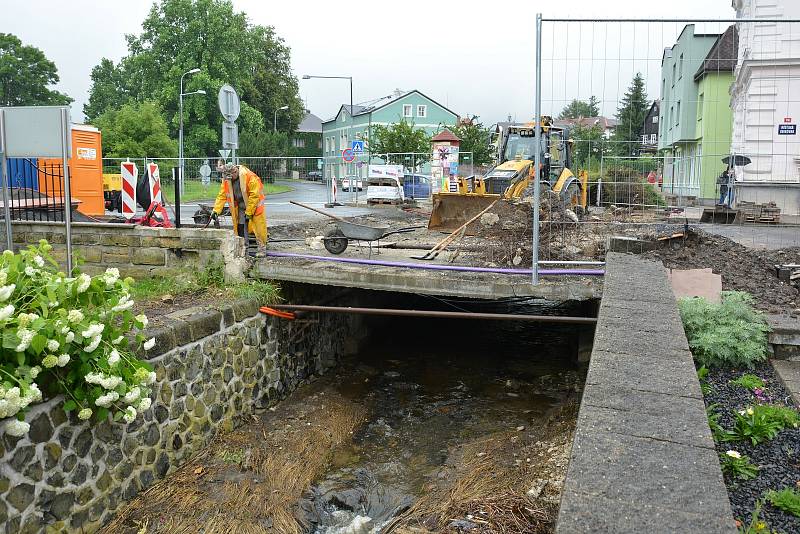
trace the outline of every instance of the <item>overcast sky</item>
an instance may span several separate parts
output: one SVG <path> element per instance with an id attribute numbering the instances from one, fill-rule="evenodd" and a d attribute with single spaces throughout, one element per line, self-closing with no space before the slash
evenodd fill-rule
<path id="1" fill-rule="evenodd" d="M 361 102 L 386 96 L 396 89 L 418 89 L 463 116 L 476 114 L 488 125 L 510 115 L 521 121 L 531 117 L 534 110 L 535 14 L 544 10 L 544 17 L 734 18 L 730 0 L 672 0 L 663 3 L 638 0 L 564 0 L 557 2 L 506 0 L 437 3 L 419 0 L 358 2 L 233 0 L 237 10 L 245 11 L 253 24 L 272 25 L 291 48 L 294 73 L 299 77 L 305 74 L 354 76 L 354 101 Z M 649 97 L 657 97 L 661 50 L 678 36 L 683 24 L 633 25 L 595 25 L 587 24 L 562 25 L 544 34 L 543 96 L 545 112 L 557 112 L 563 100 L 597 94 L 604 101 L 603 113 L 613 115 L 616 99 L 637 69 L 647 75 Z M 0 31 L 17 35 L 26 44 L 37 46 L 57 65 L 61 81 L 57 87 L 74 98 L 73 120 L 82 118 L 82 106 L 88 97 L 90 71 L 104 56 L 116 61 L 126 54 L 124 33 L 138 33 L 152 2 L 144 0 L 32 0 L 18 1 L 4 0 Z M 349 96 L 346 80 L 300 80 L 301 95 L 313 113 L 328 119 Z M 574 61 L 568 78 L 563 77 L 565 63 L 558 58 L 562 49 L 579 50 L 580 61 Z M 711 31 L 724 30 L 725 25 L 715 24 Z"/>

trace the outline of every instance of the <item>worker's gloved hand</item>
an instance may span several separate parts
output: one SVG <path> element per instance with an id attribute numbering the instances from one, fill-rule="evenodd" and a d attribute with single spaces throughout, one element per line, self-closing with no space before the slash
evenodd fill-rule
<path id="1" fill-rule="evenodd" d="M 245 217 L 245 221 L 249 223 L 251 219 L 251 216 L 246 214 Z"/>
<path id="2" fill-rule="evenodd" d="M 214 219 L 214 221 L 218 220 L 218 214 L 216 211 L 212 211 L 210 216 L 213 221 Z"/>

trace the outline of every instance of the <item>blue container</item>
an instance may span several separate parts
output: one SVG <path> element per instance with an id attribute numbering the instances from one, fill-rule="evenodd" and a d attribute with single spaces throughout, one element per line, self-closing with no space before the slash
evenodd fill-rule
<path id="1" fill-rule="evenodd" d="M 38 191 L 39 185 L 38 173 L 32 160 L 24 158 L 9 158 L 7 161 L 8 182 L 10 187 L 22 188 L 26 188 Z"/>

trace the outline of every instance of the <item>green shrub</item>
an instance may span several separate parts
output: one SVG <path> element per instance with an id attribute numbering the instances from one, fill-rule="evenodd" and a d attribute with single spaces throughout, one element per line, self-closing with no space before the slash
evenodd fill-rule
<path id="1" fill-rule="evenodd" d="M 702 395 L 707 396 L 711 391 L 711 385 L 708 383 L 707 378 L 709 373 L 709 369 L 705 366 L 701 366 L 697 371 L 697 374 L 701 389 Z"/>
<path id="2" fill-rule="evenodd" d="M 800 424 L 800 415 L 795 409 L 778 405 L 760 405 L 755 407 L 755 410 L 760 411 L 765 414 L 768 419 L 781 423 L 783 428 L 797 428 Z"/>
<path id="3" fill-rule="evenodd" d="M 745 292 L 722 292 L 722 304 L 713 304 L 703 298 L 687 298 L 679 300 L 679 308 L 685 331 L 695 360 L 702 365 L 709 367 L 734 366 L 752 368 L 756 362 L 765 360 L 767 355 L 767 334 L 769 328 L 764 319 L 763 314 L 752 307 L 753 298 Z"/>
<path id="4" fill-rule="evenodd" d="M 771 490 L 766 495 L 766 499 L 775 507 L 795 516 L 800 517 L 800 492 L 788 487 L 779 491 Z"/>
<path id="5" fill-rule="evenodd" d="M 745 480 L 753 479 L 758 475 L 759 467 L 751 463 L 749 457 L 741 454 L 734 450 L 730 450 L 725 453 L 720 455 L 720 462 L 723 473 L 727 474 L 734 478 Z"/>
<path id="6" fill-rule="evenodd" d="M 714 410 L 720 405 L 716 404 L 712 404 L 707 407 L 706 410 L 709 426 L 711 430 L 714 441 L 721 441 L 725 439 L 727 435 L 727 431 L 719 424 L 719 419 L 721 415 Z"/>
<path id="7" fill-rule="evenodd" d="M 744 374 L 737 379 L 730 381 L 730 383 L 744 388 L 749 390 L 762 389 L 764 388 L 764 384 L 762 380 L 757 376 L 752 374 Z"/>

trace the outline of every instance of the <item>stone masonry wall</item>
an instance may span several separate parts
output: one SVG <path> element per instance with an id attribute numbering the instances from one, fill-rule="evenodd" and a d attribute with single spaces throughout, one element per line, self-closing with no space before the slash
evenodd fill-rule
<path id="1" fill-rule="evenodd" d="M 0 524 L 6 533 L 65 532 L 93 532 L 112 517 L 119 505 L 167 474 L 209 441 L 216 432 L 233 429 L 238 417 L 275 403 L 312 375 L 325 373 L 344 352 L 346 317 L 323 313 L 315 323 L 287 321 L 260 315 L 256 301 L 241 301 L 217 310 L 191 309 L 171 314 L 172 326 L 149 332 L 158 342 L 149 358 L 159 378 L 152 392 L 152 408 L 133 423 L 88 424 L 63 413 L 61 397 L 36 405 L 25 419 L 31 423 L 30 433 L 21 439 L 6 435 L 0 425 Z M 310 292 L 306 298 L 319 297 Z"/>
<path id="2" fill-rule="evenodd" d="M 203 266 L 214 260 L 224 262 L 228 278 L 234 279 L 241 278 L 244 271 L 243 239 L 235 236 L 231 230 L 188 228 L 154 228 L 129 224 L 91 223 L 72 223 L 72 238 L 74 257 L 83 260 L 82 270 L 91 274 L 109 267 L 117 267 L 123 275 L 141 278 L 157 275 L 167 276 L 187 267 Z M 45 238 L 52 245 L 54 258 L 63 264 L 66 258 L 66 236 L 64 224 L 55 222 L 14 221 L 12 225 L 14 248 L 23 248 Z M 5 231 L 4 225 L 0 223 L 0 230 Z"/>

